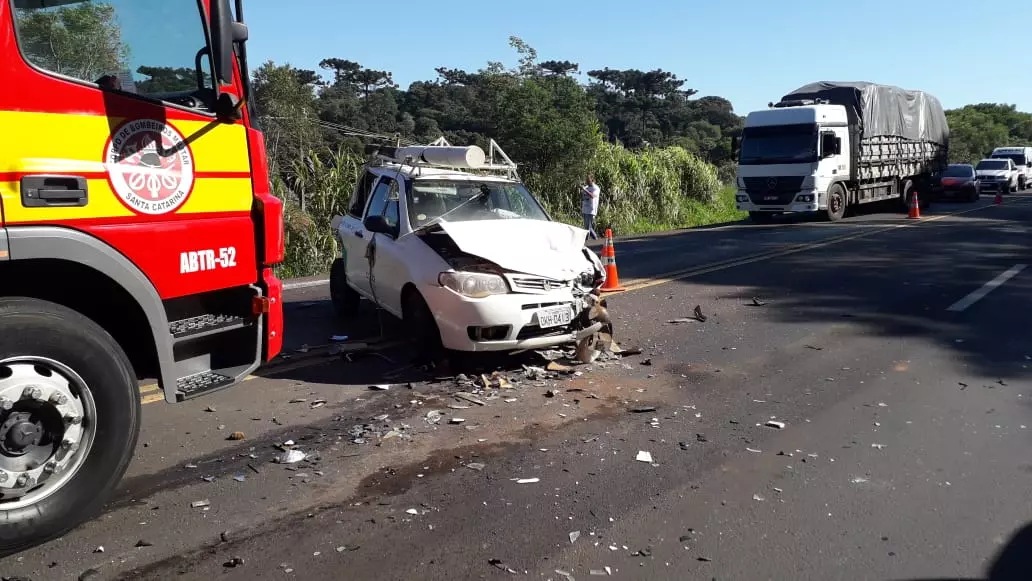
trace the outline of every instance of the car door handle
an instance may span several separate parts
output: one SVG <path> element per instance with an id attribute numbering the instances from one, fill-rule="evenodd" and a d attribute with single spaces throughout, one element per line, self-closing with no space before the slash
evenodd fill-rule
<path id="1" fill-rule="evenodd" d="M 33 175 L 23 177 L 20 183 L 22 203 L 24 207 L 51 207 L 55 206 L 72 207 L 79 207 L 86 206 L 88 202 L 88 191 L 86 178 L 79 176 L 53 175 Z"/>

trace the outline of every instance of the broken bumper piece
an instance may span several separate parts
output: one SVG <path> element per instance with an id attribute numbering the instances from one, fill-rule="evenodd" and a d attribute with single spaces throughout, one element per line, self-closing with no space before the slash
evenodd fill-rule
<path id="1" fill-rule="evenodd" d="M 466 298 L 440 286 L 420 289 L 434 315 L 445 347 L 452 350 L 472 352 L 507 351 L 538 349 L 573 343 L 599 331 L 603 326 L 600 322 L 585 326 L 582 315 L 587 306 L 584 299 L 575 297 L 566 289 L 544 294 L 517 294 L 497 295 L 479 299 Z"/>

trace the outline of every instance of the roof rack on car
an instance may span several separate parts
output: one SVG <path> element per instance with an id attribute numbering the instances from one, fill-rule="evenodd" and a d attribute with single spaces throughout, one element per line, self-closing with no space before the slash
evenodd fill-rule
<path id="1" fill-rule="evenodd" d="M 406 146 L 394 146 L 382 144 L 370 144 L 365 147 L 366 154 L 371 156 L 370 163 L 381 165 L 392 164 L 411 167 L 417 170 L 423 168 L 450 169 L 468 172 L 503 173 L 513 179 L 518 179 L 517 166 L 493 138 L 489 143 L 489 150 L 486 154 L 480 146 L 453 146 L 442 136 L 428 145 Z"/>

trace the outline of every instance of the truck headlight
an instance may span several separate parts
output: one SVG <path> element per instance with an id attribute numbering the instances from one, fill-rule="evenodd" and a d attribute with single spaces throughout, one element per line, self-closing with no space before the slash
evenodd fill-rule
<path id="1" fill-rule="evenodd" d="M 739 194 L 737 195 L 736 196 L 736 201 L 740 203 L 743 202 L 748 202 L 749 200 L 749 195 Z"/>
<path id="2" fill-rule="evenodd" d="M 503 277 L 493 274 L 462 272 L 442 272 L 439 276 L 439 284 L 461 295 L 472 298 L 482 298 L 493 295 L 507 294 L 509 291 L 508 286 Z"/>
<path id="3" fill-rule="evenodd" d="M 803 194 L 797 196 L 796 200 L 800 202 L 807 202 L 805 203 L 813 202 L 815 196 L 812 194 Z"/>

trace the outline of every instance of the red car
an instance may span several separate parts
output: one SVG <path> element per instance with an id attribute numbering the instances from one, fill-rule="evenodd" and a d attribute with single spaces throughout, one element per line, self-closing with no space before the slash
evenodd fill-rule
<path id="1" fill-rule="evenodd" d="M 950 164 L 940 177 L 939 182 L 933 191 L 938 199 L 945 200 L 951 199 L 972 202 L 978 201 L 981 191 L 981 184 L 972 165 L 968 164 Z"/>

